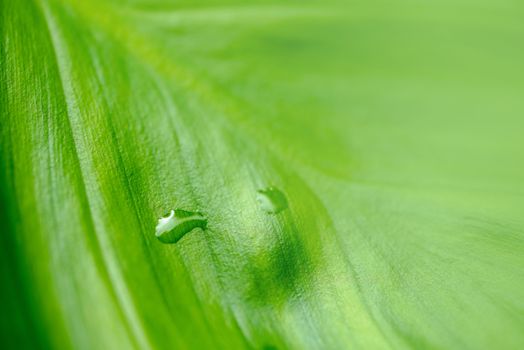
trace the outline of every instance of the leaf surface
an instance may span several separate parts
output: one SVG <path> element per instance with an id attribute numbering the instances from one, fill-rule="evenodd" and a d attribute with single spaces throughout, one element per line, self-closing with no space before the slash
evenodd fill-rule
<path id="1" fill-rule="evenodd" d="M 513 1 L 342 2 L 240 1 L 5 0 L 1 5 L 0 186 L 2 316 L 1 341 L 7 348 L 144 349 L 286 349 L 389 349 L 393 348 L 512 349 L 524 347 L 524 113 L 523 5 Z M 162 244 L 154 235 L 158 218 L 175 209 L 203 213 L 208 227 L 190 231 L 175 244 Z M 263 210 L 257 197 L 270 187 L 279 190 L 279 210 Z"/>

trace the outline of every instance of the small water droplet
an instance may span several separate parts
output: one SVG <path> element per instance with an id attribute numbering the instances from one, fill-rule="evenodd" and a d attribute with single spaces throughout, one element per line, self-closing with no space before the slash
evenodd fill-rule
<path id="1" fill-rule="evenodd" d="M 269 187 L 269 188 L 258 190 L 257 196 L 257 200 L 264 211 L 271 214 L 276 214 L 282 211 L 287 208 L 288 204 L 285 194 L 278 189 L 274 187 Z"/>
<path id="2" fill-rule="evenodd" d="M 186 234 L 198 227 L 204 230 L 207 226 L 207 220 L 201 213 L 197 212 L 186 211 L 181 209 L 170 210 L 168 215 L 159 219 L 156 228 L 156 236 L 162 243 L 176 243 Z"/>

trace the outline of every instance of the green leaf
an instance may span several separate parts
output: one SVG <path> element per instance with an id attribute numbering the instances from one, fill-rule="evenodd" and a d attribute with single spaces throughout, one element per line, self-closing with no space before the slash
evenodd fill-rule
<path id="1" fill-rule="evenodd" d="M 524 347 L 524 84 L 523 5 L 511 0 L 332 2 L 295 1 L 41 0 L 5 0 L 0 3 L 0 151 L 1 293 L 0 340 L 2 348 L 111 349 L 401 349 L 516 349 Z M 200 215 L 196 224 L 179 226 L 165 245 L 154 235 L 158 220 L 171 211 Z"/>

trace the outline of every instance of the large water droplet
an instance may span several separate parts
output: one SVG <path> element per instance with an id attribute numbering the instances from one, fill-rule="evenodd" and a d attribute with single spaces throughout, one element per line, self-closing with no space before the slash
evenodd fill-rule
<path id="1" fill-rule="evenodd" d="M 271 214 L 276 214 L 287 208 L 288 204 L 285 194 L 278 189 L 274 187 L 270 187 L 265 189 L 257 191 L 257 200 L 264 211 Z"/>
<path id="2" fill-rule="evenodd" d="M 160 218 L 156 227 L 156 236 L 162 243 L 175 243 L 181 239 L 186 234 L 198 227 L 204 230 L 207 226 L 207 220 L 201 213 L 182 210 L 180 209 L 174 209 L 176 210 L 171 210 L 168 216 Z"/>

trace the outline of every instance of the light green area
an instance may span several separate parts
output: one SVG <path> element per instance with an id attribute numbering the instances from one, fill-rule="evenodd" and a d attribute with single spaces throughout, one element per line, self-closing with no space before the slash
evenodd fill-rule
<path id="1" fill-rule="evenodd" d="M 524 343 L 524 7 L 522 0 L 327 1 L 1 0 L 0 11 L 0 349 L 430 349 L 523 349 Z M 206 214 L 207 230 L 191 232 L 176 244 L 164 245 L 154 235 L 158 218 L 173 208 L 189 208 Z M 277 215 L 267 215 L 257 202 L 257 191 L 271 184 L 285 192 L 288 208 Z"/>

